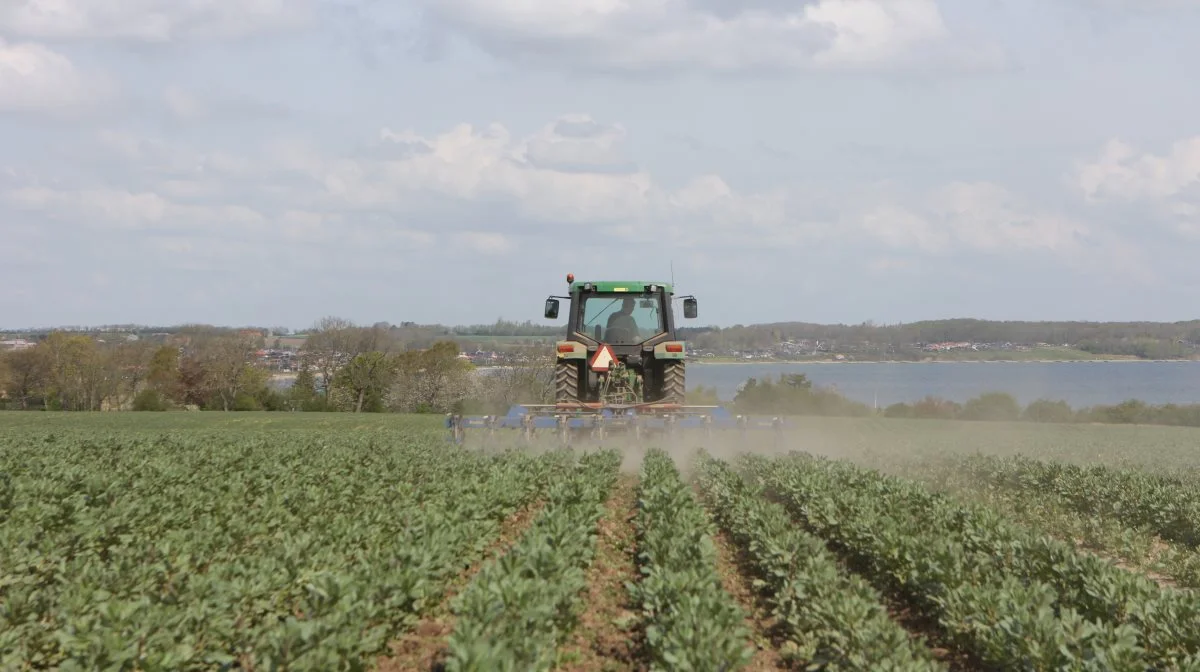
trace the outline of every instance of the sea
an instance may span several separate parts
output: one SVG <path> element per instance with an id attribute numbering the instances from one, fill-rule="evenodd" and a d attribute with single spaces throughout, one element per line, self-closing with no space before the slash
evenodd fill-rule
<path id="1" fill-rule="evenodd" d="M 721 363 L 689 362 L 686 375 L 688 390 L 700 386 L 715 388 L 722 402 L 732 401 L 741 386 L 750 378 L 777 380 L 781 374 L 802 373 L 817 387 L 834 389 L 849 398 L 880 409 L 897 402 L 914 402 L 930 395 L 961 403 L 986 392 L 1005 392 L 1013 395 L 1023 406 L 1038 399 L 1063 400 L 1075 408 L 1116 403 L 1136 398 L 1150 404 L 1200 404 L 1200 361 L 1088 361 L 1060 362 L 1032 361 L 1028 362 L 906 362 L 787 363 L 773 362 Z M 273 385 L 279 388 L 290 387 L 292 375 L 273 376 Z M 481 368 L 478 373 L 485 375 L 498 369 Z"/>
<path id="2" fill-rule="evenodd" d="M 739 363 L 689 363 L 686 375 L 689 390 L 698 385 L 716 389 L 722 401 L 730 401 L 748 378 L 777 380 L 781 374 L 802 373 L 817 387 L 833 388 L 848 398 L 881 408 L 894 403 L 917 401 L 930 395 L 961 403 L 986 392 L 1007 392 L 1024 405 L 1039 399 L 1062 400 L 1075 408 L 1116 403 L 1136 398 L 1151 404 L 1183 404 L 1200 403 L 1200 361 L 1096 361 L 1056 362 L 1036 361 L 1028 362 Z"/>

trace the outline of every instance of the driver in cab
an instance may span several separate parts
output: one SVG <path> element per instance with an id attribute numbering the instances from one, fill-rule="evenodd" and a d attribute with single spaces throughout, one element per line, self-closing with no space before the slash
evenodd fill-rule
<path id="1" fill-rule="evenodd" d="M 635 298 L 626 296 L 623 300 L 621 310 L 611 315 L 608 320 L 606 330 L 606 336 L 608 341 L 632 343 L 637 342 L 639 335 L 639 329 L 632 315 L 635 305 Z"/>

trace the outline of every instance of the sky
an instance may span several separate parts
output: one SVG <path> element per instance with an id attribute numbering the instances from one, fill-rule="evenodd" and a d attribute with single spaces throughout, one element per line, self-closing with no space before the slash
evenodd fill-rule
<path id="1" fill-rule="evenodd" d="M 487 323 L 499 318 L 541 323 L 544 298 L 565 292 L 565 278 L 670 280 L 699 301 L 698 326 L 788 321 L 884 324 L 942 318 L 1176 321 L 1200 317 L 1200 40 L 1200 0 L 1171 0 L 321 0 L 3 0 L 0 11 L 0 328 L 131 323 L 308 326 L 327 315 L 358 322 Z"/>

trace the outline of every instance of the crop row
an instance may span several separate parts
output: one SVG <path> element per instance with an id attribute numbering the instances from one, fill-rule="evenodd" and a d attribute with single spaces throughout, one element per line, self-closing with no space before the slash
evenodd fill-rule
<path id="1" fill-rule="evenodd" d="M 841 572 L 835 558 L 820 540 L 796 527 L 782 506 L 763 497 L 761 488 L 750 485 L 725 463 L 705 456 L 698 461 L 700 482 L 721 526 L 741 548 L 753 567 L 754 576 L 789 642 L 785 649 L 791 659 L 826 670 L 901 669 L 914 671 L 947 669 L 935 661 L 922 639 L 914 639 L 887 614 L 880 594 L 859 577 Z"/>
<path id="2" fill-rule="evenodd" d="M 577 600 L 586 586 L 586 571 L 594 558 L 598 521 L 604 510 L 603 503 L 616 478 L 621 459 L 616 450 L 583 455 L 578 468 L 569 472 L 551 486 L 546 507 L 518 543 L 508 552 L 482 570 L 455 601 L 454 609 L 459 621 L 449 641 L 450 657 L 446 666 L 448 670 L 548 670 L 553 666 L 558 645 L 578 624 Z"/>
<path id="3" fill-rule="evenodd" d="M 1165 590 L 1150 580 L 1051 539 L 1037 537 L 986 509 L 962 505 L 918 485 L 841 462 L 796 454 L 779 460 L 752 456 L 741 458 L 746 470 L 817 534 L 829 541 L 882 590 L 905 597 L 919 610 L 937 621 L 948 638 L 981 662 L 1006 668 L 1139 670 L 1200 668 L 1200 603 L 1189 594 Z"/>
<path id="4" fill-rule="evenodd" d="M 498 535 L 502 520 L 533 500 L 569 463 L 563 454 L 484 456 L 433 444 L 380 445 L 349 433 L 335 442 L 244 439 L 230 435 L 133 437 L 95 442 L 54 440 L 12 445 L 0 455 L 0 472 L 11 474 L 0 525 L 0 668 L 49 667 L 93 669 L 137 666 L 141 670 L 195 669 L 234 664 L 242 667 L 334 670 L 358 668 L 442 594 L 443 583 Z"/>
<path id="5" fill-rule="evenodd" d="M 975 482 L 1055 498 L 1079 513 L 1114 518 L 1131 527 L 1147 529 L 1162 538 L 1192 548 L 1200 547 L 1200 481 L 1132 470 L 1121 470 L 1101 465 L 1081 466 L 1020 456 L 1004 458 L 980 455 L 967 457 L 955 462 L 954 468 Z"/>
<path id="6" fill-rule="evenodd" d="M 713 538 L 714 526 L 688 485 L 683 482 L 675 464 L 663 450 L 649 449 L 643 462 L 635 529 L 638 548 L 637 563 L 642 577 L 638 583 L 629 587 L 641 608 L 646 630 L 646 646 L 653 669 L 736 669 L 748 662 L 753 653 L 748 644 L 749 632 L 745 625 L 743 611 L 723 587 L 717 569 L 717 555 Z"/>

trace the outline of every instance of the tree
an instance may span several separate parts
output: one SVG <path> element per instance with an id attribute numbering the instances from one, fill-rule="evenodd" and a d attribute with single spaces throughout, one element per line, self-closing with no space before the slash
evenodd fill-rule
<path id="1" fill-rule="evenodd" d="M 8 392 L 11 380 L 10 378 L 11 374 L 9 368 L 8 358 L 4 353 L 0 353 L 0 408 L 7 406 Z"/>
<path id="2" fill-rule="evenodd" d="M 955 419 L 961 410 L 961 405 L 955 402 L 930 395 L 913 404 L 913 417 L 931 419 Z"/>
<path id="3" fill-rule="evenodd" d="M 454 342 L 442 341 L 424 350 L 414 350 L 401 353 L 397 358 L 396 378 L 392 393 L 392 408 L 399 411 L 420 412 L 449 411 L 464 404 L 471 390 L 471 364 L 458 358 L 458 348 Z"/>
<path id="4" fill-rule="evenodd" d="M 96 341 L 87 335 L 53 332 L 36 347 L 44 350 L 48 363 L 48 375 L 46 380 L 45 393 L 48 407 L 63 410 L 95 410 L 100 408 L 109 389 L 109 377 L 104 355 L 100 352 Z"/>
<path id="5" fill-rule="evenodd" d="M 1022 411 L 1019 403 L 1011 394 L 999 392 L 992 392 L 983 394 L 967 401 L 959 415 L 960 419 L 971 420 L 1009 421 L 1018 419 Z"/>
<path id="6" fill-rule="evenodd" d="M 509 366 L 490 370 L 477 378 L 469 395 L 469 403 L 474 412 L 502 414 L 515 404 L 528 403 L 536 404 L 552 402 L 554 393 L 554 365 L 557 357 L 551 353 L 537 355 L 526 361 Z"/>
<path id="7" fill-rule="evenodd" d="M 252 370 L 256 367 L 250 362 L 254 352 L 254 342 L 248 337 L 238 334 L 214 338 L 206 344 L 200 352 L 199 358 L 204 371 L 205 388 L 210 394 L 214 394 L 220 399 L 223 411 L 230 411 L 241 393 L 256 391 L 261 378 Z"/>
<path id="8" fill-rule="evenodd" d="M 146 380 L 150 369 L 151 345 L 141 341 L 127 341 L 114 347 L 110 355 L 110 363 L 114 370 L 114 390 L 113 394 L 117 408 L 124 408 L 127 400 L 131 400 L 135 397 Z"/>
<path id="9" fill-rule="evenodd" d="M 385 352 L 373 350 L 356 355 L 345 367 L 338 372 L 336 380 L 338 387 L 346 391 L 353 398 L 353 412 L 362 412 L 367 401 L 371 401 L 371 410 L 382 410 L 384 399 L 393 380 L 397 366 L 397 361 L 389 357 Z"/>
<path id="10" fill-rule="evenodd" d="M 686 394 L 686 403 L 693 405 L 720 405 L 721 403 L 716 387 L 706 388 L 703 386 L 698 386 Z"/>
<path id="11" fill-rule="evenodd" d="M 165 345 L 156 349 L 151 356 L 146 377 L 147 384 L 164 398 L 184 401 L 184 385 L 182 377 L 180 352 L 178 347 L 170 345 Z"/>
<path id="12" fill-rule="evenodd" d="M 316 388 L 315 377 L 311 369 L 303 363 L 288 393 L 288 400 L 291 408 L 306 411 L 323 408 L 324 404 L 320 402 Z"/>
<path id="13" fill-rule="evenodd" d="M 18 405 L 21 410 L 27 410 L 33 400 L 44 400 L 45 391 L 49 378 L 49 362 L 44 349 L 36 347 L 7 353 L 8 380 L 7 387 L 8 394 Z"/>
<path id="14" fill-rule="evenodd" d="M 1039 399 L 1030 403 L 1022 413 L 1025 420 L 1036 422 L 1065 423 L 1072 422 L 1076 416 L 1073 410 L 1064 400 L 1053 401 L 1046 399 Z"/>
<path id="15" fill-rule="evenodd" d="M 352 321 L 334 316 L 327 316 L 318 321 L 307 337 L 301 355 L 301 366 L 309 367 L 320 376 L 320 388 L 328 403 L 332 398 L 332 390 L 336 373 L 359 352 L 352 353 L 351 333 L 356 327 Z"/>

